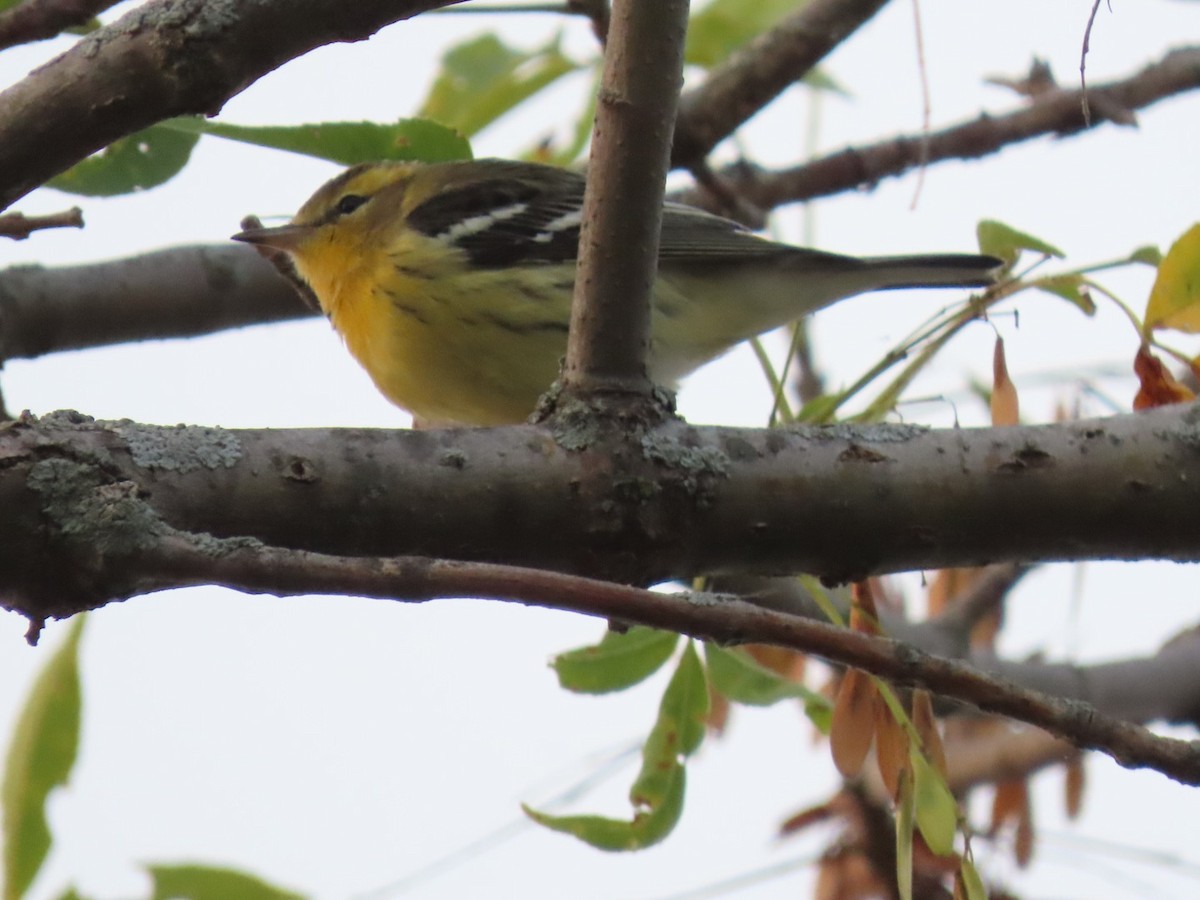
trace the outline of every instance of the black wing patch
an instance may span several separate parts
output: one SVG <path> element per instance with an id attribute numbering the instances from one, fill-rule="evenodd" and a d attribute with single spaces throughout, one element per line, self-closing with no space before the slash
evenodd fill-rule
<path id="1" fill-rule="evenodd" d="M 411 226 L 428 235 L 448 242 L 465 251 L 474 265 L 489 268 L 499 268 L 521 263 L 539 262 L 552 263 L 572 260 L 576 257 L 584 183 L 582 177 L 560 169 L 552 179 L 538 169 L 539 178 L 520 178 L 521 167 L 513 166 L 509 171 L 501 169 L 497 177 L 450 186 L 424 202 L 409 214 L 408 221 Z"/>
<path id="2" fill-rule="evenodd" d="M 414 209 L 407 218 L 410 225 L 425 234 L 445 241 L 465 251 L 474 265 L 487 268 L 500 268 L 523 263 L 559 263 L 576 259 L 585 180 L 581 175 L 565 170 L 500 161 L 478 161 L 491 167 L 492 177 L 452 183 Z M 778 255 L 811 255 L 815 260 L 837 261 L 838 257 L 816 251 L 808 251 L 763 239 L 732 221 L 683 204 L 667 203 L 664 207 L 659 256 L 662 262 L 685 262 L 723 266 Z"/>

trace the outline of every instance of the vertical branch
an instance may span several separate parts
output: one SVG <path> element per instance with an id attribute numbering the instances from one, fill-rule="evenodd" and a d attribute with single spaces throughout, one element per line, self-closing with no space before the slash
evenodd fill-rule
<path id="1" fill-rule="evenodd" d="M 656 273 L 662 205 L 677 101 L 682 78 L 682 62 L 688 10 L 688 0 L 617 0 L 612 13 L 593 139 L 580 242 L 579 259 L 564 379 L 567 387 L 582 392 L 605 391 L 649 395 L 645 361 L 649 341 L 651 292 Z"/>

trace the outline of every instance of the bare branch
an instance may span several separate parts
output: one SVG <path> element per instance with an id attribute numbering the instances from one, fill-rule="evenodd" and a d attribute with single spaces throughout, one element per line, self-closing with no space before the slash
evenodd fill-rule
<path id="1" fill-rule="evenodd" d="M 504 562 L 645 585 L 702 574 L 812 572 L 840 581 L 880 572 L 977 564 L 986 559 L 1036 561 L 1089 558 L 1200 560 L 1200 533 L 1179 526 L 1200 504 L 1200 455 L 1195 449 L 1200 410 L 1186 405 L 1105 419 L 1026 427 L 933 430 L 892 426 L 760 430 L 692 427 L 674 421 L 653 429 L 597 436 L 583 449 L 565 450 L 554 431 L 531 426 L 434 431 L 166 428 L 53 416 L 0 426 L 0 554 L 0 594 L 69 595 L 74 589 L 101 603 L 104 585 L 73 588 L 64 581 L 85 575 L 52 556 L 43 519 L 48 503 L 28 486 L 33 472 L 47 473 L 53 459 L 105 482 L 127 483 L 150 494 L 157 514 L 179 529 L 223 537 L 250 536 L 270 544 L 335 554 L 412 555 Z M 73 522 L 73 535 L 108 524 Z M 577 447 L 580 435 L 564 429 L 562 444 Z M 102 547 L 108 538 L 96 532 L 89 543 Z M 61 504 L 69 511 L 79 504 L 67 496 Z"/>
<path id="2" fill-rule="evenodd" d="M 324 43 L 363 40 L 386 25 L 457 0 L 364 0 L 348 4 L 340 0 L 265 0 L 244 4 L 212 3 L 207 0 L 151 0 L 95 32 L 0 95 L 0 210 L 54 176 L 118 139 L 169 117 L 191 114 L 215 115 L 226 101 L 266 73 Z"/>
<path id="3" fill-rule="evenodd" d="M 1088 127 L 1081 112 L 1082 92 L 1077 90 L 1049 90 L 1039 94 L 1025 107 L 1001 116 L 988 115 L 926 135 L 903 136 L 858 148 L 849 148 L 780 172 L 762 173 L 744 165 L 734 165 L 721 173 L 749 202 L 764 209 L 872 185 L 886 177 L 901 175 L 922 164 L 946 160 L 979 158 L 1020 142 L 1047 135 L 1068 136 L 1109 121 L 1123 125 L 1134 124 L 1133 111 L 1178 94 L 1200 88 L 1200 46 L 1173 50 L 1130 78 L 1088 88 L 1095 120 Z M 719 206 L 694 190 L 679 199 L 711 209 Z"/>
<path id="4" fill-rule="evenodd" d="M 1150 767 L 1186 784 L 1200 784 L 1200 751 L 1191 742 L 1157 736 L 1138 725 L 1109 718 L 1088 705 L 1044 695 L 992 678 L 966 665 L 929 656 L 897 642 L 765 610 L 736 599 L 704 594 L 674 596 L 570 575 L 501 565 L 414 558 L 347 558 L 271 547 L 241 540 L 215 541 L 165 528 L 135 549 L 144 589 L 215 583 L 253 593 L 264 592 L 286 596 L 328 592 L 417 602 L 466 597 L 492 598 L 663 628 L 727 644 L 748 641 L 778 645 L 869 671 L 899 684 L 919 686 L 990 712 L 1034 724 L 1082 748 L 1102 750 L 1128 768 Z M 129 503 L 128 491 L 110 497 L 115 506 Z"/>
<path id="5" fill-rule="evenodd" d="M 57 213 L 39 216 L 28 216 L 19 212 L 0 215 L 0 236 L 21 240 L 27 239 L 31 233 L 38 230 L 67 227 L 84 228 L 84 223 L 81 209 L 77 207 Z"/>
<path id="6" fill-rule="evenodd" d="M 599 93 L 579 247 L 579 256 L 563 383 L 579 392 L 614 392 L 648 397 L 652 386 L 645 371 L 650 337 L 650 301 L 657 268 L 660 226 L 674 112 L 682 77 L 683 50 L 688 10 L 688 0 L 660 0 L 652 5 L 634 0 L 617 0 L 611 23 L 602 82 Z"/>
<path id="7" fill-rule="evenodd" d="M 26 0 L 18 5 L 0 14 L 0 50 L 20 44 L 52 38 L 71 27 L 83 25 L 99 13 L 115 5 L 121 0 Z"/>
<path id="8" fill-rule="evenodd" d="M 883 7 L 888 0 L 813 0 L 735 53 L 723 66 L 712 72 L 703 84 L 680 97 L 672 157 L 672 167 L 689 167 L 701 160 L 722 140 L 787 88 L 808 73 L 820 60 Z"/>
<path id="9" fill-rule="evenodd" d="M 112 262 L 54 269 L 20 265 L 0 272 L 0 359 L 33 358 L 47 353 L 132 341 L 191 336 L 264 322 L 286 320 L 313 315 L 294 290 L 249 248 L 232 245 L 170 249 Z"/>

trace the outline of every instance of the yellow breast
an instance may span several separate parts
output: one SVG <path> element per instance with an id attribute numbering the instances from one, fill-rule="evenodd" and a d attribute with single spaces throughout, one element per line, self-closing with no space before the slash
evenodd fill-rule
<path id="1" fill-rule="evenodd" d="M 392 252 L 372 259 L 359 255 L 351 266 L 341 265 L 332 248 L 314 252 L 296 263 L 351 352 L 389 400 L 425 419 L 483 425 L 521 422 L 533 411 L 538 397 L 555 379 L 564 350 L 569 309 L 563 281 L 571 279 L 571 268 L 545 267 L 533 288 L 527 276 L 518 283 L 506 270 L 466 270 L 426 253 L 406 255 L 393 246 Z M 421 259 L 420 267 L 407 261 Z"/>

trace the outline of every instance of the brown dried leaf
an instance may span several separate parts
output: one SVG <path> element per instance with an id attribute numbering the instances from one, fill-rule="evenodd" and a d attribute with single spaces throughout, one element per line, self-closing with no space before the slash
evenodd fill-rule
<path id="1" fill-rule="evenodd" d="M 806 655 L 797 651 L 771 645 L 761 644 L 747 644 L 742 647 L 760 664 L 783 677 L 793 681 L 803 681 L 806 665 Z"/>
<path id="2" fill-rule="evenodd" d="M 875 748 L 877 765 L 884 784 L 893 800 L 899 799 L 900 773 L 909 769 L 909 742 L 908 735 L 896 720 L 884 702 L 875 702 Z"/>
<path id="3" fill-rule="evenodd" d="M 998 832 L 1008 821 L 1019 821 L 1028 805 L 1028 788 L 1026 780 L 1022 778 L 1008 780 L 999 782 L 995 785 L 990 829 L 993 833 Z"/>
<path id="4" fill-rule="evenodd" d="M 852 630 L 873 635 L 878 635 L 882 633 L 878 623 L 878 615 L 874 595 L 869 581 L 859 581 L 852 584 L 852 603 L 849 626 Z"/>
<path id="5" fill-rule="evenodd" d="M 991 414 L 993 426 L 1010 426 L 1019 424 L 1019 403 L 1016 389 L 1008 374 L 1003 338 L 997 336 L 994 347 L 993 366 L 993 389 L 991 399 Z"/>
<path id="6" fill-rule="evenodd" d="M 1134 371 L 1139 380 L 1139 389 L 1133 401 L 1133 409 L 1139 411 L 1145 409 L 1177 403 L 1188 402 L 1195 399 L 1195 394 L 1188 388 L 1177 380 L 1164 364 L 1143 345 L 1138 351 L 1133 364 Z"/>
<path id="7" fill-rule="evenodd" d="M 915 689 L 912 698 L 912 722 L 921 742 L 923 752 L 934 768 L 946 779 L 948 773 L 946 762 L 945 750 L 932 705 L 931 693 L 924 689 Z"/>
<path id="8" fill-rule="evenodd" d="M 827 803 L 805 809 L 787 818 L 779 827 L 778 834 L 781 837 L 796 833 L 810 826 L 827 820 L 840 814 L 832 801 Z"/>
<path id="9" fill-rule="evenodd" d="M 1034 828 L 1031 807 L 1027 801 L 1017 825 L 1014 843 L 1014 854 L 1018 867 L 1026 869 L 1031 861 L 1034 843 Z"/>
<path id="10" fill-rule="evenodd" d="M 709 692 L 709 710 L 706 722 L 708 728 L 717 736 L 723 735 L 728 724 L 731 707 L 729 700 L 722 694 L 712 688 L 710 683 Z"/>
<path id="11" fill-rule="evenodd" d="M 1077 818 L 1081 810 L 1085 783 L 1084 754 L 1077 754 L 1068 761 L 1066 765 L 1065 792 L 1065 807 L 1068 818 L 1073 820 Z"/>
<path id="12" fill-rule="evenodd" d="M 875 705 L 879 702 L 875 685 L 869 675 L 857 669 L 848 669 L 842 678 L 835 701 L 830 732 L 830 744 L 833 760 L 839 772 L 846 778 L 854 778 L 860 771 L 872 743 L 875 720 Z"/>

